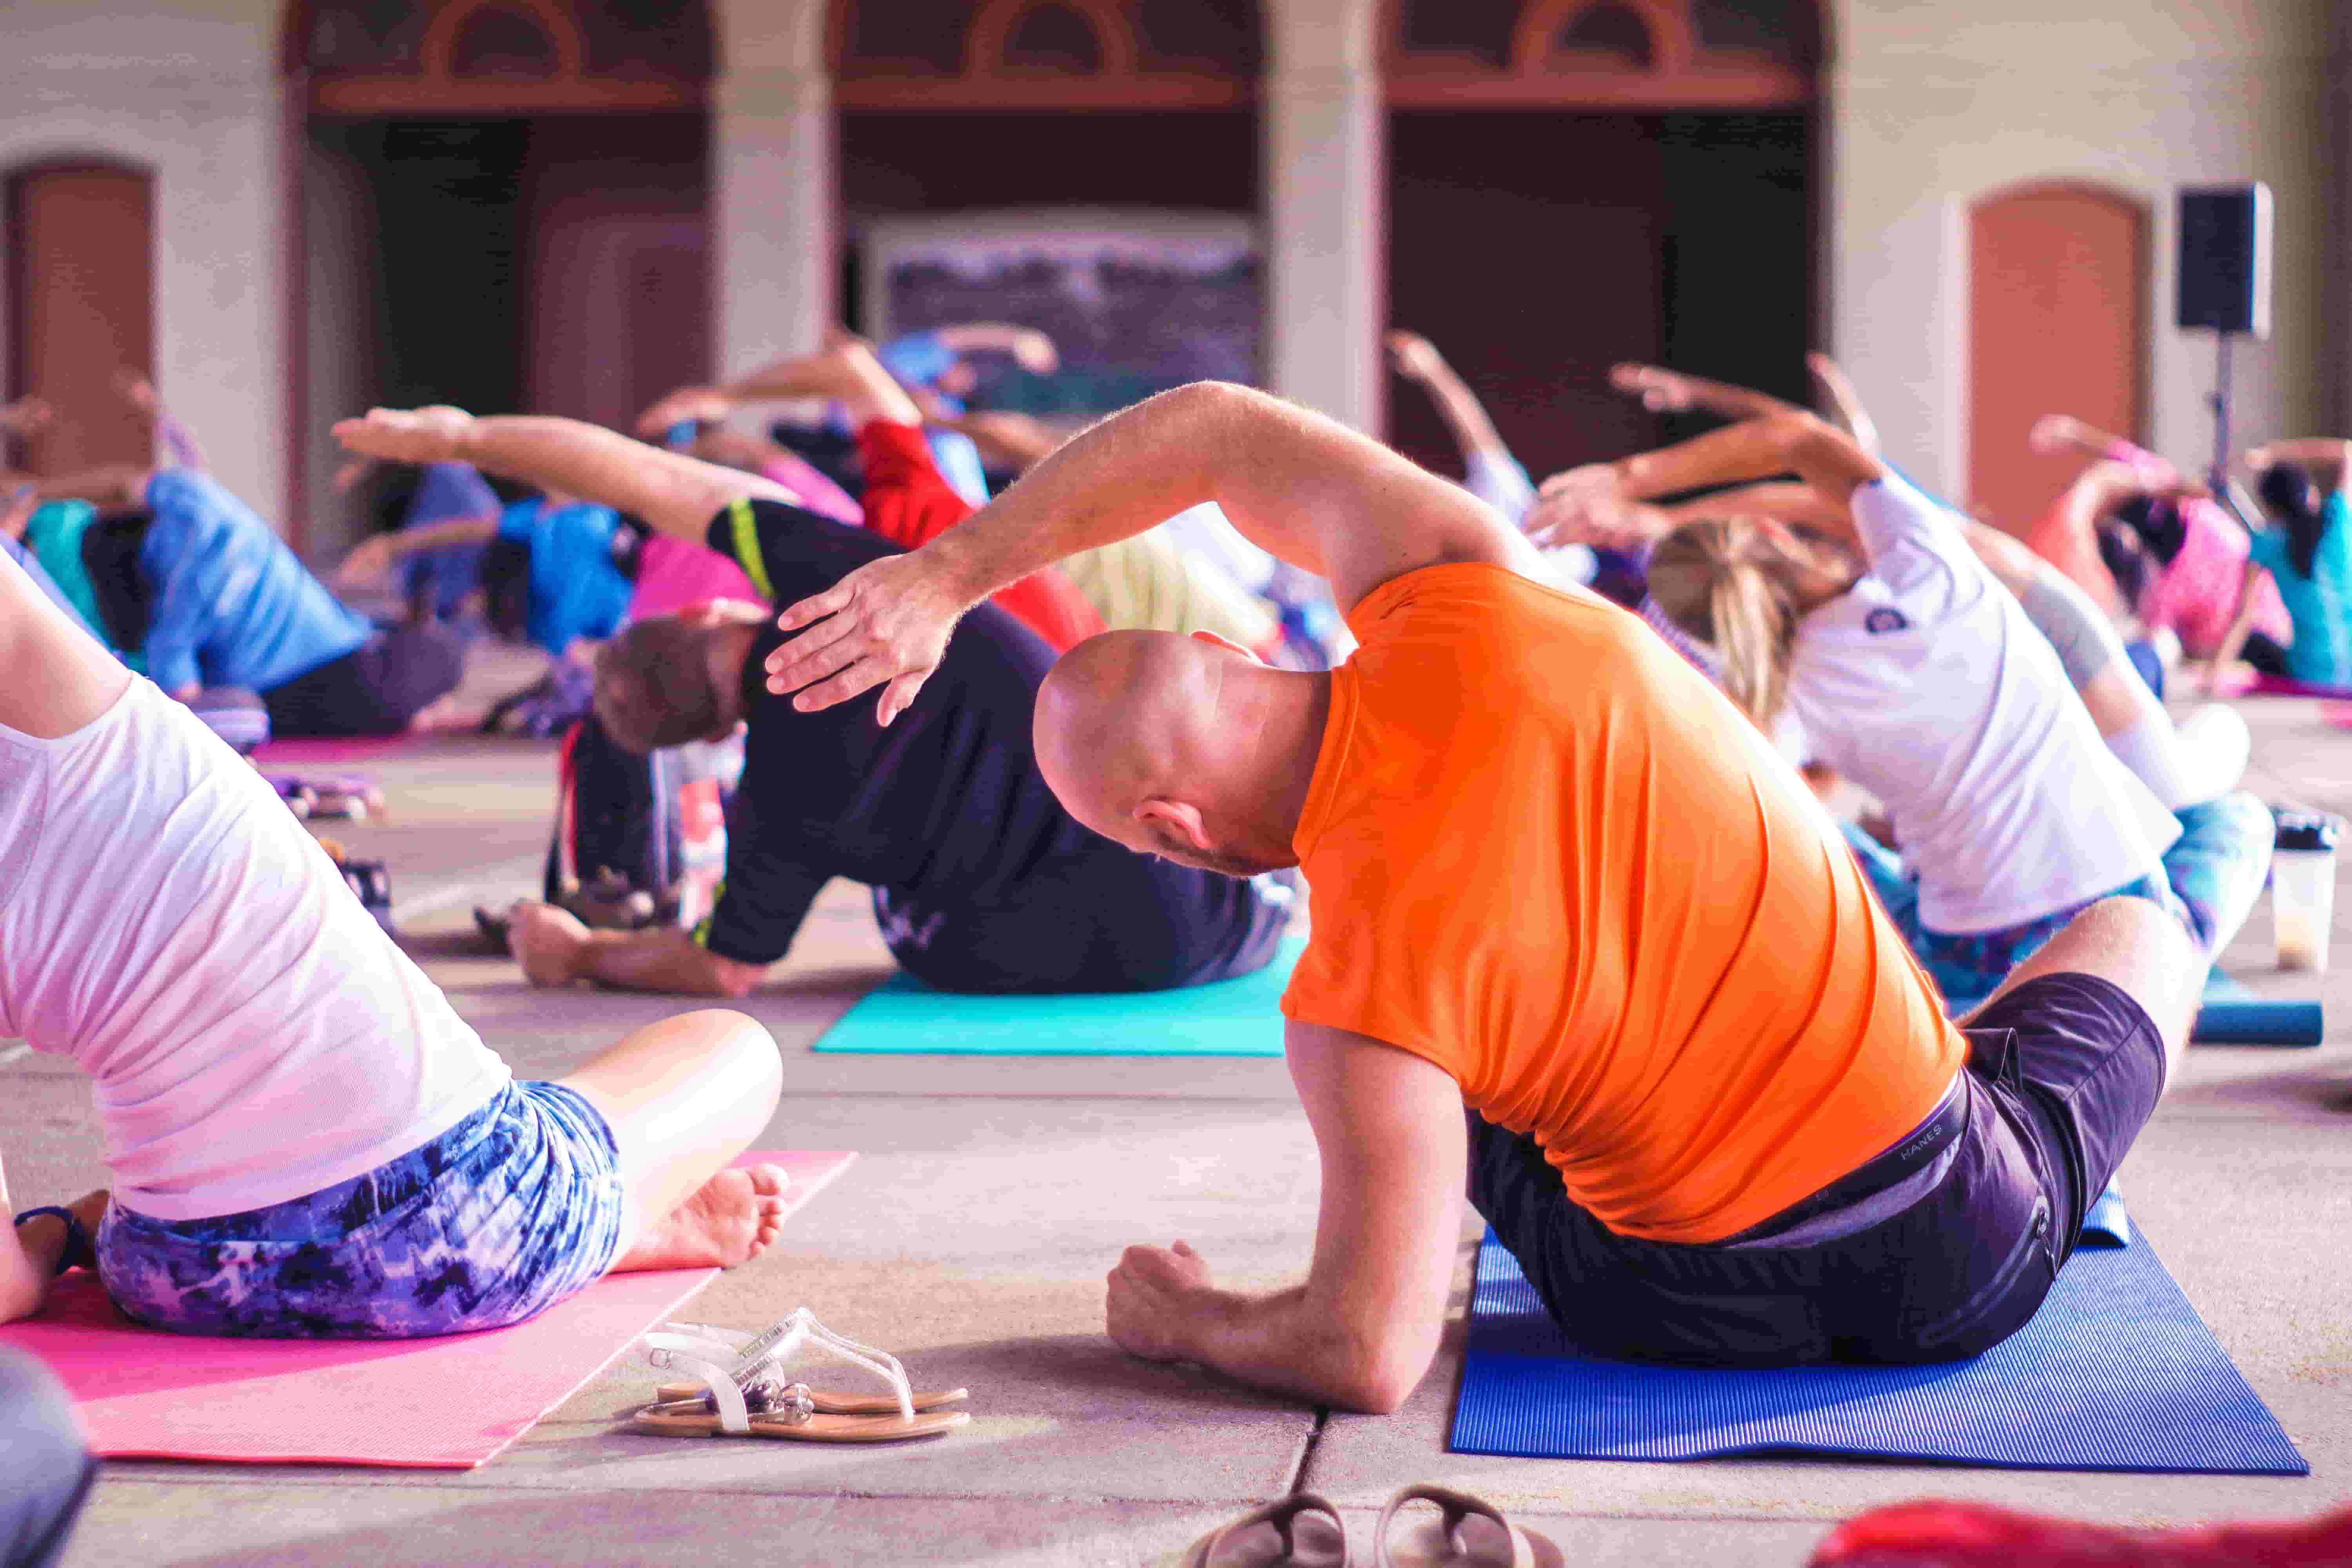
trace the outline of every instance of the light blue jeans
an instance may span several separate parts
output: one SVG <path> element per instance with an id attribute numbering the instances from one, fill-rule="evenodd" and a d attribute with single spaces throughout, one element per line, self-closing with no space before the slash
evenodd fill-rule
<path id="1" fill-rule="evenodd" d="M 1928 931 L 1918 919 L 1916 883 L 1906 874 L 1896 855 L 1851 824 L 1844 829 L 1854 854 L 1891 918 L 1955 1011 L 1989 994 L 2015 965 L 2036 952 L 2084 909 L 2106 897 L 2137 896 L 2157 902 L 2180 921 L 2209 964 L 2237 933 L 2266 881 L 2275 828 L 2271 811 L 2260 799 L 2242 790 L 2177 812 L 2183 832 L 2162 857 L 2164 876 L 2147 876 L 2103 895 L 2021 924 L 1989 932 L 1953 934 Z"/>

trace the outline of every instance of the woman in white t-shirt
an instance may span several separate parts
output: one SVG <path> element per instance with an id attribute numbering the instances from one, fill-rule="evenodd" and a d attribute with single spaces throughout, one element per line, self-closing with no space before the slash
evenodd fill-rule
<path id="1" fill-rule="evenodd" d="M 559 1082 L 518 1081 L 351 895 L 331 862 L 252 768 L 152 683 L 127 671 L 42 595 L 14 561 L 0 562 L 0 1032 L 73 1060 L 93 1079 L 113 1187 L 69 1205 L 27 1211 L 0 1239 L 0 1321 L 37 1312 L 51 1278 L 75 1265 L 95 1267 L 111 1298 L 133 1319 L 174 1331 L 242 1336 L 401 1338 L 497 1327 L 533 1316 L 612 1270 L 740 1263 L 763 1248 L 780 1225 L 784 1173 L 772 1165 L 727 1169 L 773 1115 L 782 1076 L 772 1040 L 751 1019 L 728 1012 L 691 1013 L 640 1030 Z"/>
<path id="2" fill-rule="evenodd" d="M 1786 709 L 1801 720 L 1812 753 L 1877 796 L 1904 851 L 1901 865 L 1862 849 L 1882 894 L 1948 998 L 1979 998 L 2083 909 L 2106 896 L 2147 896 L 2176 912 L 2210 957 L 2234 934 L 2261 888 L 2273 829 L 2267 809 L 2242 793 L 2201 802 L 2161 801 L 2104 741 L 2054 646 L 1970 547 L 1966 521 L 1924 496 L 1844 434 L 1808 414 L 1784 412 L 1672 447 L 1559 477 L 1546 488 L 1546 521 L 1612 520 L 1648 497 L 1797 472 L 1832 533 L 1816 533 L 1759 516 L 1685 522 L 1660 542 L 1650 561 L 1650 594 L 1675 624 L 1712 646 L 1727 694 L 1764 728 Z"/>

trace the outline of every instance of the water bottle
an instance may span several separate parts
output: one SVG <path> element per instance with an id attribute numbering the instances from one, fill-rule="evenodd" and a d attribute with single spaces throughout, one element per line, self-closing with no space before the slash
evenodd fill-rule
<path id="1" fill-rule="evenodd" d="M 2325 813 L 2285 811 L 2278 813 L 2271 876 L 2277 967 L 2283 970 L 2324 972 L 2327 963 L 2335 880 L 2334 858 L 2341 820 Z"/>

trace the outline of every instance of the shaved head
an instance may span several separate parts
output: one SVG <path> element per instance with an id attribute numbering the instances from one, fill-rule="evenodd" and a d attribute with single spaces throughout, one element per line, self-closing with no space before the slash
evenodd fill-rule
<path id="1" fill-rule="evenodd" d="M 1272 755 L 1265 747 L 1269 699 L 1320 696 L 1294 687 L 1317 678 L 1269 670 L 1243 653 L 1172 633 L 1122 629 L 1091 637 L 1061 658 L 1039 688 L 1034 738 L 1041 771 L 1066 810 L 1087 826 L 1129 847 L 1228 875 L 1246 876 L 1296 863 L 1288 845 L 1297 813 L 1287 824 L 1269 819 L 1267 808 L 1293 795 L 1277 773 L 1298 773 L 1297 795 L 1302 797 L 1314 756 Z M 1315 731 L 1319 742 L 1320 707 L 1316 707 Z"/>

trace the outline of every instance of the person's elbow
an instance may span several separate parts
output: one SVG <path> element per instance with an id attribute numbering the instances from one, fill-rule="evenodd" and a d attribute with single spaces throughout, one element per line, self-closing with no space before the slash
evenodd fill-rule
<path id="1" fill-rule="evenodd" d="M 766 965 L 743 963 L 705 952 L 701 989 L 703 994 L 732 1000 L 742 1000 L 759 986 L 765 973 Z"/>
<path id="2" fill-rule="evenodd" d="M 1349 1345 L 1328 1364 L 1324 1393 L 1331 1405 L 1359 1413 L 1380 1415 L 1391 1415 L 1402 1406 L 1426 1375 L 1438 1346 L 1436 1333 L 1402 1327 Z"/>

